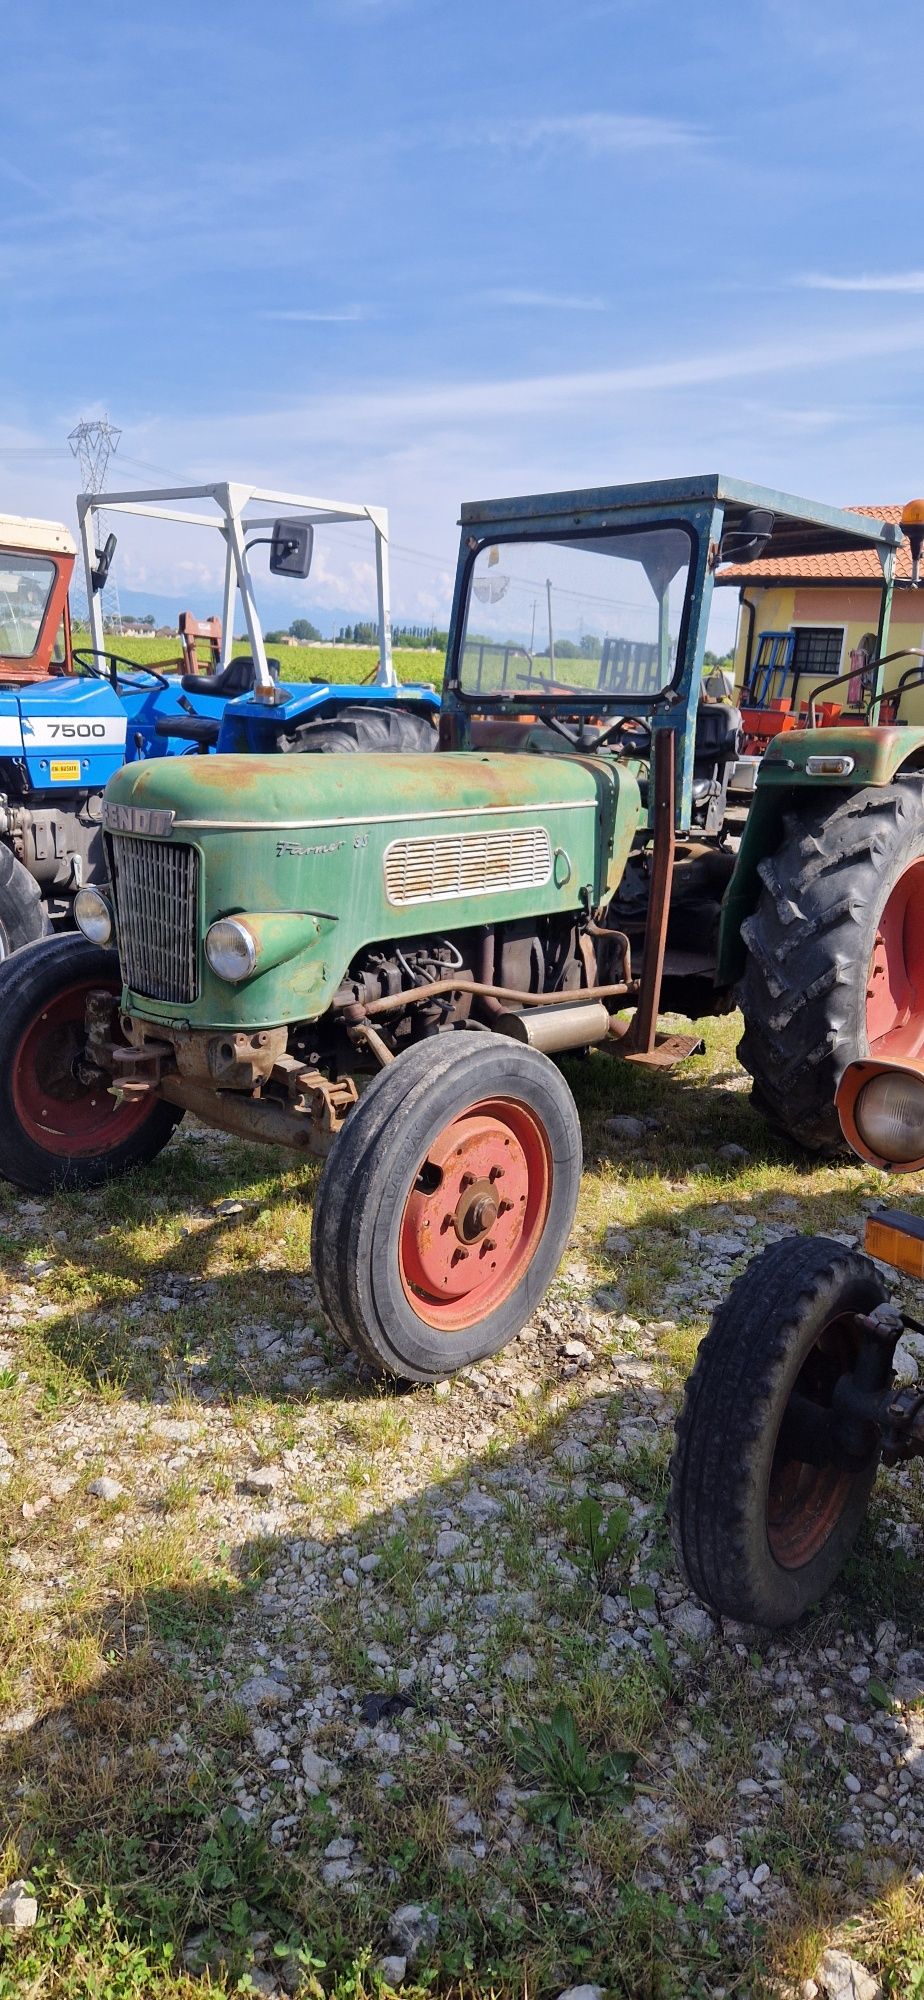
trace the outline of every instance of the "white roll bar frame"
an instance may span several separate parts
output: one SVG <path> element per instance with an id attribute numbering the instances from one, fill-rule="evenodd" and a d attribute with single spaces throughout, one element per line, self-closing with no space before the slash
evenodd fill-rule
<path id="1" fill-rule="evenodd" d="M 246 540 L 254 531 L 270 533 L 277 517 L 319 526 L 346 522 L 369 522 L 374 529 L 379 657 L 375 677 L 376 685 L 392 687 L 397 684 L 392 657 L 388 560 L 388 511 L 372 506 L 313 499 L 232 481 L 193 486 L 78 495 L 77 512 L 85 569 L 93 649 L 105 651 L 101 594 L 93 590 L 92 574 L 96 565 L 95 518 L 96 514 L 130 514 L 217 530 L 224 537 L 226 548 L 222 611 L 221 668 L 232 658 L 235 596 L 239 591 L 255 668 L 254 700 L 274 704 L 287 700 L 271 677 L 247 559 Z M 193 513 L 172 503 L 210 499 L 218 514 Z M 253 501 L 287 511 L 282 514 L 245 516 L 244 511 Z"/>

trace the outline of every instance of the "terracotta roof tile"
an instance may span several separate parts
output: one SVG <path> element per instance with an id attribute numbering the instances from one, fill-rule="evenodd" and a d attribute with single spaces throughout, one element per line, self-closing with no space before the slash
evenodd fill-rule
<path id="1" fill-rule="evenodd" d="M 788 581 L 811 582 L 881 583 L 881 570 L 876 549 L 869 548 L 800 557 L 758 558 L 754 563 L 723 566 L 716 576 L 716 583 L 774 583 Z M 901 520 L 902 505 L 855 505 L 846 510 L 891 523 L 897 523 Z M 911 553 L 907 541 L 903 540 L 897 552 L 895 579 L 897 583 L 911 583 Z"/>

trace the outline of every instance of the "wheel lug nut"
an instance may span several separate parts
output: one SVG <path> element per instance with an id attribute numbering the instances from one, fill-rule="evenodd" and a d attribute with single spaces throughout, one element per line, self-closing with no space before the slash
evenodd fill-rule
<path id="1" fill-rule="evenodd" d="M 489 1178 L 493 1183 L 504 1176 L 504 1169 L 499 1166 L 494 1166 L 490 1169 Z"/>
<path id="2" fill-rule="evenodd" d="M 466 1172 L 461 1175 L 459 1184 L 461 1189 L 465 1189 L 474 1183 L 474 1176 L 471 1172 Z"/>

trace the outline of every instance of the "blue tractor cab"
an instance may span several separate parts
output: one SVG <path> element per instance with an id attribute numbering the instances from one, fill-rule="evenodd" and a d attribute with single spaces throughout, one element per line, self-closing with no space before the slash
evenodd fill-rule
<path id="1" fill-rule="evenodd" d="M 68 530 L 58 524 L 0 517 L 0 959 L 52 928 L 70 928 L 74 895 L 102 871 L 101 804 L 104 786 L 122 763 L 162 756 L 436 747 L 439 698 L 433 687 L 398 685 L 392 660 L 387 565 L 387 516 L 382 508 L 305 498 L 227 482 L 203 486 L 79 496 L 77 506 L 90 613 L 90 643 L 78 643 L 71 629 L 68 590 L 77 550 Z M 253 549 L 268 548 L 270 573 L 294 581 L 309 576 L 315 533 L 343 522 L 362 523 L 374 531 L 379 656 L 369 683 L 285 682 L 279 659 L 268 657 L 249 564 Z M 222 616 L 199 628 L 188 613 L 181 618 L 182 657 L 143 666 L 120 652 L 103 619 L 103 593 L 118 542 L 111 530 L 101 549 L 96 542 L 100 512 L 108 517 L 133 515 L 219 532 L 224 544 Z M 196 638 L 204 631 L 210 650 L 205 672 L 197 656 Z M 247 651 L 235 650 L 234 627 L 242 612 Z"/>

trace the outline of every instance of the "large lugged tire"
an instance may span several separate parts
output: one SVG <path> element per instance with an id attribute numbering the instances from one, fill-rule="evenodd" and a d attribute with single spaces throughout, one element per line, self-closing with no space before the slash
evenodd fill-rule
<path id="1" fill-rule="evenodd" d="M 898 1057 L 924 1052 L 924 780 L 916 774 L 887 786 L 833 797 L 787 816 L 784 844 L 760 864 L 762 891 L 756 911 L 741 927 L 748 960 L 738 996 L 745 1024 L 737 1055 L 754 1080 L 754 1101 L 776 1128 L 808 1150 L 834 1154 L 844 1148 L 833 1099 L 846 1063 L 873 1053 Z"/>
<path id="2" fill-rule="evenodd" d="M 887 1294 L 870 1259 L 827 1238 L 792 1237 L 772 1245 L 750 1263 L 715 1314 L 686 1387 L 671 1466 L 670 1515 L 674 1546 L 695 1592 L 719 1614 L 772 1627 L 792 1623 L 829 1588 L 861 1527 L 878 1464 L 878 1447 L 858 1462 L 816 1452 L 819 1463 L 798 1458 L 792 1426 L 809 1403 L 812 1422 L 826 1422 L 836 1380 L 854 1367 L 865 1336 L 856 1319 L 875 1310 Z M 888 1381 L 892 1351 L 877 1346 L 877 1364 Z"/>
<path id="3" fill-rule="evenodd" d="M 128 1100 L 118 1107 L 107 1089 L 108 1078 L 81 1074 L 86 996 L 93 990 L 122 991 L 117 956 L 74 934 L 44 939 L 0 965 L 0 1176 L 31 1193 L 93 1187 L 155 1157 L 163 1149 L 183 1114 L 181 1110 L 156 1100 Z"/>
<path id="4" fill-rule="evenodd" d="M 325 1163 L 315 1207 L 312 1246 L 315 1277 L 325 1310 L 339 1334 L 376 1372 L 413 1382 L 435 1381 L 500 1349 L 519 1331 L 543 1296 L 568 1241 L 579 1188 L 582 1159 L 580 1130 L 574 1101 L 560 1073 L 542 1053 L 502 1037 L 459 1032 L 431 1038 L 409 1049 L 379 1073 L 360 1099 Z"/>
<path id="5" fill-rule="evenodd" d="M 352 704 L 343 708 L 336 717 L 323 721 L 303 723 L 282 741 L 281 749 L 299 753 L 380 752 L 384 751 L 427 752 L 437 749 L 438 729 L 430 713 L 391 704 Z"/>
<path id="6" fill-rule="evenodd" d="M 4 846 L 0 844 L 0 962 L 14 952 L 42 937 L 48 928 L 40 887 L 18 859 Z"/>

